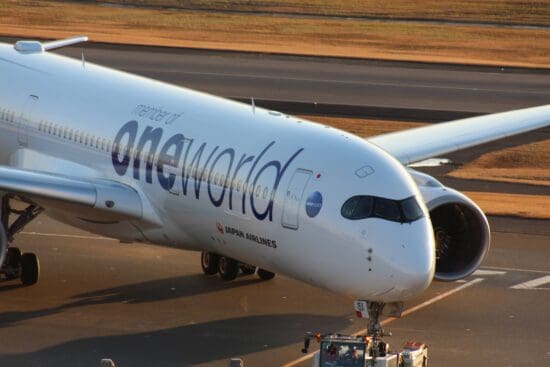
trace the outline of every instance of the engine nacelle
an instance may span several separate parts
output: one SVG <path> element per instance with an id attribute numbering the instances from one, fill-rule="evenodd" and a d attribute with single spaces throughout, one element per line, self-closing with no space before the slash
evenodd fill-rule
<path id="1" fill-rule="evenodd" d="M 455 281 L 466 277 L 473 273 L 481 264 L 490 248 L 490 228 L 486 217 L 482 210 L 470 199 L 463 194 L 453 189 L 443 186 L 439 181 L 428 175 L 412 170 L 408 170 L 418 186 L 428 207 L 436 241 L 436 262 L 435 279 L 445 281 Z"/>

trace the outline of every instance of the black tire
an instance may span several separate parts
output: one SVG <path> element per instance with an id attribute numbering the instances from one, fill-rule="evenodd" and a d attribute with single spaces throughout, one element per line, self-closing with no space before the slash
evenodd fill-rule
<path id="1" fill-rule="evenodd" d="M 22 283 L 26 286 L 36 284 L 38 281 L 40 270 L 39 262 L 37 256 L 33 253 L 24 253 L 21 257 L 21 276 L 20 278 Z"/>
<path id="2" fill-rule="evenodd" d="M 223 256 L 219 258 L 218 265 L 218 272 L 221 278 L 226 281 L 230 281 L 234 280 L 237 276 L 239 271 L 239 263 L 234 259 L 227 257 Z"/>
<path id="3" fill-rule="evenodd" d="M 21 270 L 21 252 L 19 248 L 15 247 L 9 247 L 6 252 L 5 264 L 3 264 L 3 269 L 6 279 L 7 280 L 11 280 L 20 278 Z"/>
<path id="4" fill-rule="evenodd" d="M 219 255 L 216 254 L 211 252 L 204 252 L 204 250 L 201 254 L 201 266 L 203 271 L 205 275 L 213 275 L 217 273 L 218 271 L 218 267 Z"/>
<path id="5" fill-rule="evenodd" d="M 257 273 L 259 278 L 263 280 L 270 280 L 274 278 L 275 277 L 275 273 L 260 268 Z"/>
<path id="6" fill-rule="evenodd" d="M 9 247 L 7 250 L 7 254 L 6 263 L 12 266 L 20 266 L 21 262 L 21 257 L 22 255 L 20 249 L 16 247 Z"/>
<path id="7" fill-rule="evenodd" d="M 241 272 L 246 275 L 250 275 L 255 273 L 256 269 L 257 268 L 251 265 L 245 264 L 241 264 L 240 267 Z"/>

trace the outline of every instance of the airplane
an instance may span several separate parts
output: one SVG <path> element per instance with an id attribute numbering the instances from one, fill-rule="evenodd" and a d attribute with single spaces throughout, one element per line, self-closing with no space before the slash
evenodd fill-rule
<path id="1" fill-rule="evenodd" d="M 239 272 L 254 273 L 266 281 L 279 273 L 354 299 L 368 300 L 375 311 L 387 304 L 399 304 L 422 293 L 433 280 L 454 281 L 467 277 L 479 267 L 490 248 L 490 228 L 484 212 L 467 196 L 408 166 L 412 163 L 550 125 L 550 105 L 470 118 L 365 138 L 310 121 L 172 85 L 51 53 L 54 49 L 87 41 L 85 36 L 46 42 L 26 40 L 0 46 L 0 191 L 2 195 L 0 239 L 1 273 L 5 280 L 20 278 L 24 285 L 36 284 L 40 275 L 38 257 L 11 246 L 14 236 L 42 212 L 61 222 L 95 233 L 125 241 L 147 243 L 201 252 L 201 268 L 206 275 L 219 274 L 226 282 L 235 279 Z"/>

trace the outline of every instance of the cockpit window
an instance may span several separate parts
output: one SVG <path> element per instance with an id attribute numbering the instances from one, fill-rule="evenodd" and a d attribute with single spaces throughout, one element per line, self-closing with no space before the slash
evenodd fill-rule
<path id="1" fill-rule="evenodd" d="M 417 201 L 415 197 L 411 197 L 402 201 L 401 202 L 401 207 L 404 217 L 407 222 L 411 222 L 417 220 L 423 216 L 423 212 Z"/>
<path id="2" fill-rule="evenodd" d="M 354 196 L 346 201 L 342 207 L 341 212 L 344 217 L 350 219 L 360 219 L 365 218 L 371 216 L 373 205 L 373 197 L 369 196 Z"/>
<path id="3" fill-rule="evenodd" d="M 394 221 L 401 221 L 401 214 L 398 202 L 390 199 L 382 198 L 377 197 L 374 201 L 374 216 L 377 217 Z"/>
<path id="4" fill-rule="evenodd" d="M 344 218 L 354 220 L 363 219 L 371 217 L 375 217 L 397 222 L 411 222 L 421 218 L 424 214 L 417 200 L 414 196 L 403 200 L 395 200 L 378 197 L 362 195 L 350 197 L 344 204 L 341 209 L 341 213 Z"/>

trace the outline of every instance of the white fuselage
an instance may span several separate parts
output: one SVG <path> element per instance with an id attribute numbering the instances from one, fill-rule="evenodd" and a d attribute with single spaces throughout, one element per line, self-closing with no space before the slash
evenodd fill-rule
<path id="1" fill-rule="evenodd" d="M 293 117 L 239 103 L 48 53 L 20 53 L 10 45 L 0 44 L 0 164 L 76 177 L 101 178 L 120 182 L 135 188 L 144 202 L 144 219 L 130 222 L 106 220 L 66 210 L 47 210 L 52 217 L 96 233 L 121 239 L 218 253 L 352 297 L 380 301 L 402 301 L 423 291 L 431 282 L 435 265 L 434 242 L 430 220 L 423 204 L 424 217 L 407 224 L 378 218 L 351 220 L 340 215 L 343 202 L 355 195 L 369 195 L 397 200 L 420 196 L 418 189 L 402 165 L 382 150 L 351 134 Z"/>

